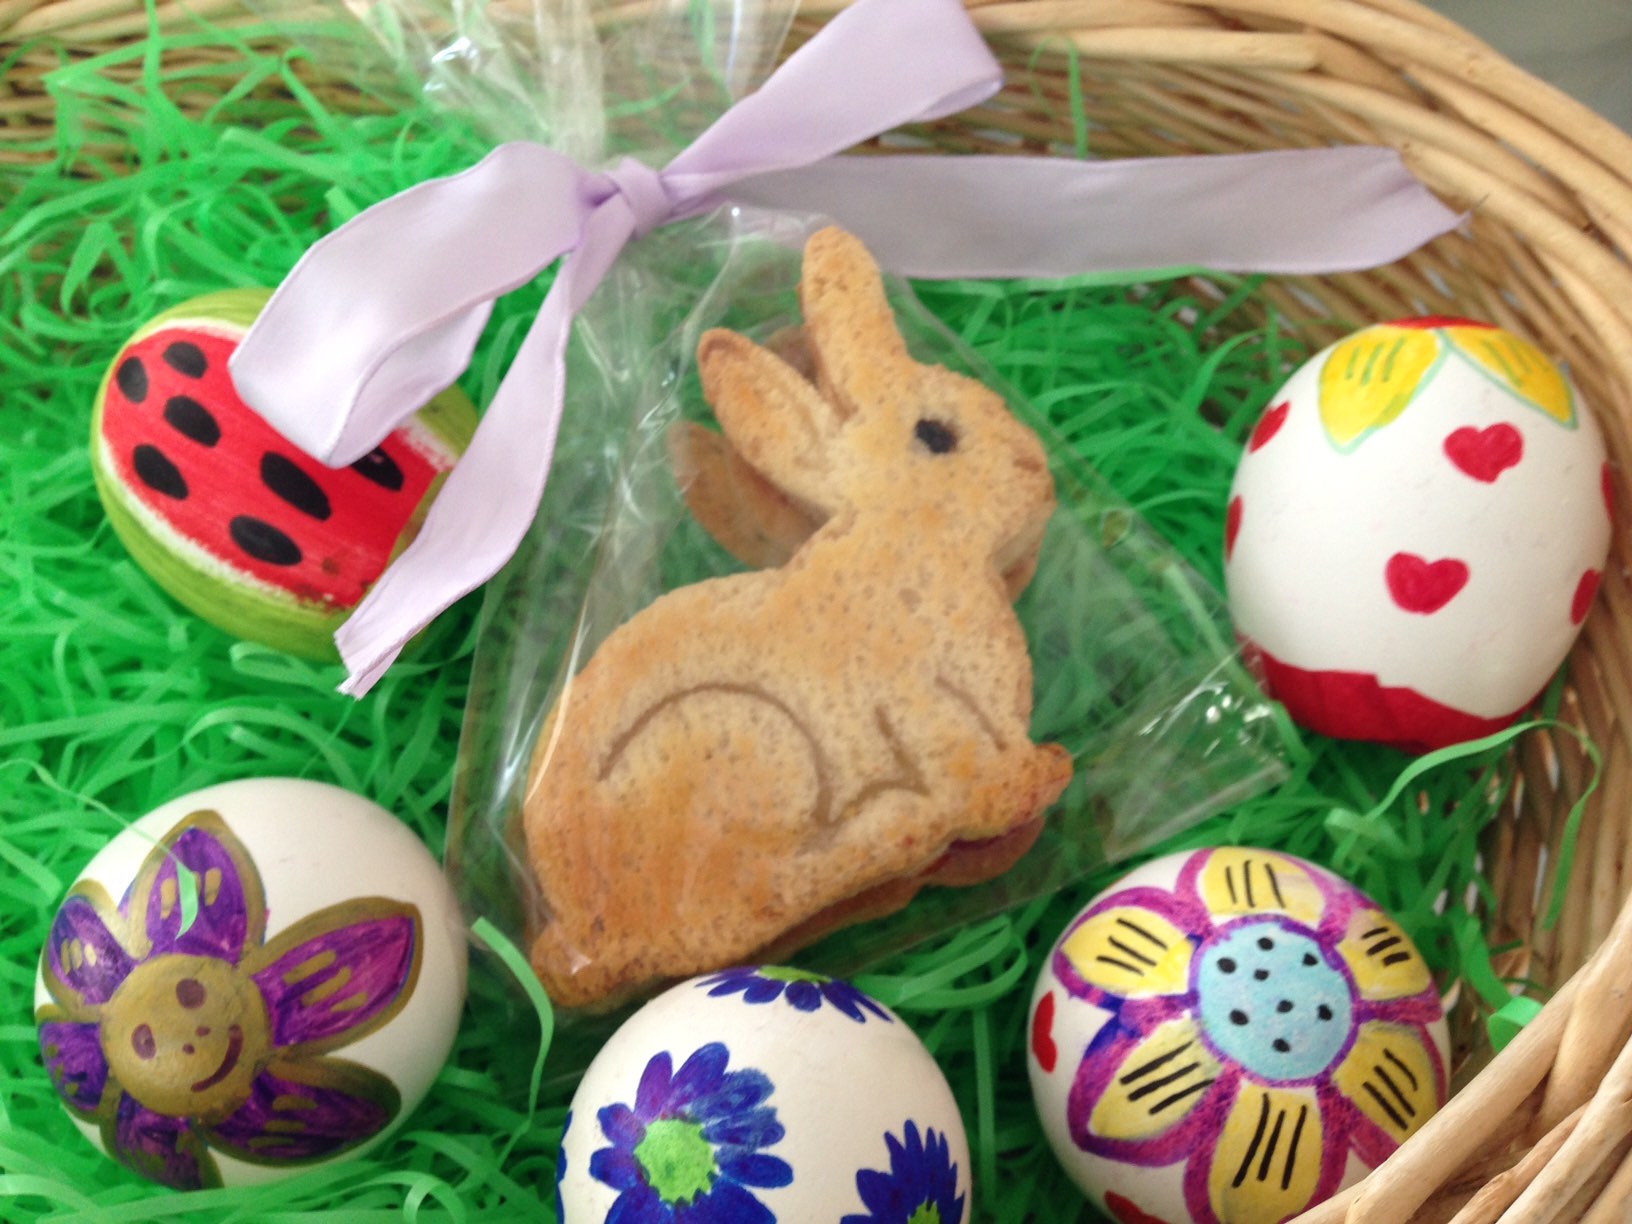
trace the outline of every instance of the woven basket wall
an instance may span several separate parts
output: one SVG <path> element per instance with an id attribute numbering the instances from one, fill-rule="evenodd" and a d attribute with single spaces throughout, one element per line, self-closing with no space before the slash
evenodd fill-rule
<path id="1" fill-rule="evenodd" d="M 1600 416 L 1616 471 L 1626 473 L 1632 452 L 1632 137 L 1516 68 L 1454 25 L 1405 0 L 1002 0 L 971 5 L 975 19 L 1009 72 L 1005 90 L 985 106 L 913 135 L 947 151 L 1069 153 L 1078 130 L 1070 71 L 1078 71 L 1092 149 L 1101 157 L 1233 152 L 1346 143 L 1390 143 L 1446 202 L 1473 215 L 1470 225 L 1400 263 L 1369 273 L 1270 284 L 1264 298 L 1293 319 L 1385 319 L 1427 312 L 1481 317 L 1525 335 L 1566 365 Z M 1542 930 L 1548 862 L 1591 768 L 1574 736 L 1533 732 L 1516 749 L 1522 784 L 1486 851 L 1501 905 L 1488 919 L 1492 946 L 1512 946 L 1497 970 L 1557 990 L 1540 1016 L 1494 1060 L 1473 1025 L 1458 1034 L 1460 1090 L 1451 1104 L 1362 1185 L 1301 1217 L 1303 1221 L 1574 1221 L 1625 1224 L 1632 1214 L 1632 910 L 1624 907 L 1632 798 L 1632 598 L 1626 534 L 1618 535 L 1596 608 L 1570 661 L 1565 716 L 1588 731 L 1603 753 L 1602 782 L 1586 810 L 1575 871 L 1558 925 Z M 30 159 L 54 120 L 43 76 L 62 61 L 146 37 L 149 17 L 134 0 L 0 0 L 0 168 Z M 807 0 L 795 27 L 794 46 L 819 28 L 838 0 Z M 227 26 L 254 21 L 231 0 L 200 0 L 191 9 Z M 185 20 L 180 5 L 159 4 L 160 22 Z M 347 82 L 316 83 L 344 106 Z M 182 104 L 207 106 L 207 93 L 193 93 Z"/>

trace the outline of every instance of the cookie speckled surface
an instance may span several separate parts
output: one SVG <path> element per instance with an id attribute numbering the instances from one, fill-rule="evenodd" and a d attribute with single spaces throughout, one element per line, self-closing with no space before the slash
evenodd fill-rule
<path id="1" fill-rule="evenodd" d="M 1398 924 L 1359 891 L 1316 865 L 1284 854 L 1234 847 L 1167 855 L 1132 872 L 1089 904 L 1068 926 L 1049 954 L 1033 995 L 1029 1070 L 1043 1129 L 1062 1164 L 1088 1197 L 1124 1224 L 1279 1224 L 1357 1180 L 1413 1134 L 1446 1099 L 1447 1034 L 1441 1003 L 1426 963 Z"/>
<path id="2" fill-rule="evenodd" d="M 686 981 L 652 1000 L 620 1027 L 590 1065 L 573 1099 L 558 1170 L 560 1218 L 571 1224 L 598 1224 L 602 1221 L 741 1220 L 755 1222 L 829 1220 L 850 1224 L 959 1223 L 969 1219 L 969 1155 L 962 1121 L 950 1088 L 929 1052 L 898 1015 L 843 981 L 780 966 L 743 967 Z"/>
<path id="3" fill-rule="evenodd" d="M 59 1099 L 83 1132 L 116 1160 L 149 1179 L 180 1189 L 253 1184 L 360 1151 L 392 1131 L 424 1097 L 450 1051 L 464 1001 L 467 953 L 458 907 L 434 857 L 409 829 L 383 808 L 338 787 L 292 779 L 253 779 L 213 786 L 165 804 L 115 837 L 87 866 L 56 913 L 40 963 L 34 996 L 40 1049 Z"/>
<path id="4" fill-rule="evenodd" d="M 97 489 L 114 529 L 139 564 L 166 591 L 198 615 L 231 633 L 308 658 L 333 659 L 332 634 L 408 540 L 474 429 L 475 409 L 457 388 L 443 393 L 372 452 L 347 468 L 329 469 L 288 442 L 238 397 L 227 366 L 233 352 L 269 296 L 265 290 L 233 290 L 197 298 L 157 317 L 138 331 L 113 359 L 97 399 L 92 446 Z"/>

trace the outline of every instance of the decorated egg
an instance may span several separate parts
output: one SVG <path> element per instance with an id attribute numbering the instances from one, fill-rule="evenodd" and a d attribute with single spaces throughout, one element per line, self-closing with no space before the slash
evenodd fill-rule
<path id="1" fill-rule="evenodd" d="M 363 1150 L 389 1133 L 421 1101 L 451 1050 L 465 996 L 467 954 L 459 908 L 437 862 L 409 828 L 382 808 L 344 789 L 295 779 L 254 779 L 216 785 L 167 803 L 118 834 L 88 865 L 54 916 L 35 984 L 40 1049 L 57 1093 L 79 1129 L 115 1159 L 152 1180 L 181 1189 L 257 1183 Z"/>
<path id="2" fill-rule="evenodd" d="M 1447 1097 L 1447 1037 L 1441 1004 L 1425 961 L 1397 923 L 1352 886 L 1311 863 L 1282 854 L 1244 848 L 1217 848 L 1165 856 L 1138 869 L 1098 896 L 1067 927 L 1048 955 L 1034 992 L 1028 1062 L 1035 1102 L 1049 1143 L 1074 1182 L 1120 1224 L 1280 1224 L 1362 1177 L 1421 1127 Z"/>
<path id="3" fill-rule="evenodd" d="M 1326 349 L 1300 368 L 1272 401 L 1250 436 L 1229 497 L 1225 533 L 1226 579 L 1233 622 L 1268 692 L 1302 725 L 1323 734 L 1423 751 L 1488 734 L 1512 723 L 1545 687 L 1569 650 L 1597 591 L 1610 540 L 1611 480 L 1600 430 L 1566 375 L 1531 343 L 1503 329 L 1458 319 L 1426 318 L 1371 326 Z"/>
<path id="4" fill-rule="evenodd" d="M 228 360 L 270 295 L 265 290 L 232 290 L 195 299 L 148 322 L 116 355 L 97 395 L 91 452 L 96 486 L 111 524 L 135 560 L 162 588 L 200 617 L 237 636 L 321 661 L 337 658 L 331 637 L 421 522 L 434 494 L 475 430 L 475 409 L 457 388 L 443 393 L 349 468 L 330 469 L 296 448 L 239 398 L 228 368 Z"/>
<path id="5" fill-rule="evenodd" d="M 683 982 L 647 1003 L 616 1031 L 585 1072 L 571 1104 L 558 1167 L 559 1218 L 572 1224 L 656 1220 L 794 1222 L 958 1224 L 969 1217 L 970 1174 L 966 1136 L 952 1091 L 928 1050 L 897 1014 L 845 982 L 786 967 L 736 968 Z"/>

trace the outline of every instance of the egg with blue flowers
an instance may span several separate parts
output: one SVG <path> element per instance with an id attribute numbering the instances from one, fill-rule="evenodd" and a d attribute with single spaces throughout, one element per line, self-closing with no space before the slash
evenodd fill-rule
<path id="1" fill-rule="evenodd" d="M 970 1219 L 970 1164 L 965 1130 L 952 1091 L 930 1052 L 899 1016 L 846 981 L 786 967 L 754 965 L 687 980 L 651 1000 L 619 1027 L 586 1070 L 571 1103 L 558 1164 L 558 1217 L 569 1224 L 682 1220 L 803 1221 L 822 1219 L 848 1224 L 959 1224 Z"/>

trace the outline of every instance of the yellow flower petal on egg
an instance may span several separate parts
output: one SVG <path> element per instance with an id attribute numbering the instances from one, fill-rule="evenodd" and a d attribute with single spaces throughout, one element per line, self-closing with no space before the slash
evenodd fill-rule
<path id="1" fill-rule="evenodd" d="M 1364 998 L 1378 1001 L 1412 997 L 1430 988 L 1432 979 L 1429 969 L 1413 942 L 1396 921 L 1381 911 L 1364 909 L 1354 915 L 1338 951 L 1347 964 Z"/>
<path id="2" fill-rule="evenodd" d="M 1310 927 L 1317 924 L 1325 908 L 1325 897 L 1302 865 L 1284 856 L 1250 848 L 1222 847 L 1212 850 L 1197 879 L 1198 894 L 1209 910 L 1220 916 L 1262 913 L 1284 913 Z"/>
<path id="3" fill-rule="evenodd" d="M 1200 1040 L 1194 1019 L 1186 1017 L 1161 1024 L 1131 1051 L 1116 1071 L 1091 1113 L 1087 1127 L 1092 1134 L 1112 1140 L 1141 1141 L 1161 1135 L 1189 1115 L 1207 1097 L 1207 1091 L 1222 1070 Z"/>
<path id="4" fill-rule="evenodd" d="M 1319 375 L 1320 416 L 1329 437 L 1340 450 L 1349 450 L 1368 434 L 1383 427 L 1400 416 L 1437 365 L 1444 349 L 1435 330 L 1379 324 L 1362 330 L 1333 347 Z"/>
<path id="5" fill-rule="evenodd" d="M 1060 949 L 1083 979 L 1107 992 L 1127 999 L 1177 994 L 1187 989 L 1193 944 L 1176 926 L 1146 908 L 1131 905 L 1111 907 L 1089 918 L 1066 938 Z"/>
<path id="6" fill-rule="evenodd" d="M 1444 1101 L 1439 1071 L 1415 1028 L 1373 1021 L 1361 1025 L 1353 1047 L 1334 1073 L 1333 1084 L 1392 1139 L 1401 1143 L 1414 1134 Z"/>
<path id="7" fill-rule="evenodd" d="M 1278 1088 L 1244 1082 L 1219 1138 L 1207 1179 L 1212 1212 L 1222 1221 L 1281 1221 L 1297 1215 L 1310 1203 L 1320 1179 L 1323 1149 L 1323 1120 L 1314 1088 Z"/>
<path id="8" fill-rule="evenodd" d="M 1537 346 L 1509 331 L 1495 327 L 1454 326 L 1446 328 L 1446 334 L 1457 351 L 1465 355 L 1486 373 L 1528 403 L 1566 426 L 1573 426 L 1576 414 L 1572 388 L 1562 372 Z"/>

